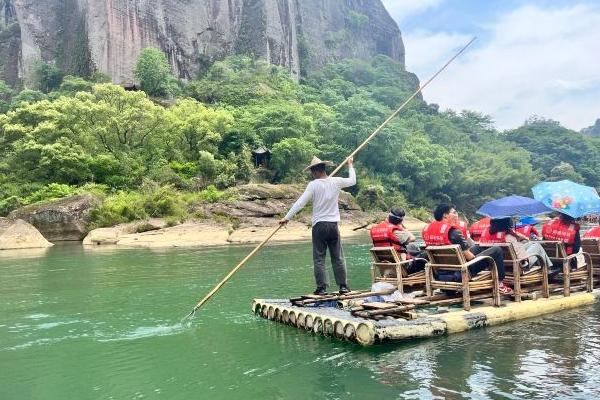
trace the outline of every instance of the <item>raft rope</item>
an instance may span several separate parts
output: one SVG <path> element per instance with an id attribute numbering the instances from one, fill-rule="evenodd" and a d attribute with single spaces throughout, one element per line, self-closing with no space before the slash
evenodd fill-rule
<path id="1" fill-rule="evenodd" d="M 390 121 L 400 113 L 409 103 L 413 99 L 424 89 L 443 71 L 458 57 L 477 39 L 474 36 L 462 49 L 453 56 L 450 60 L 422 85 L 393 113 L 346 158 L 329 176 L 335 176 L 339 171 L 347 162 L 352 157 L 353 157 L 369 143 L 380 131 L 388 125 Z M 184 319 L 185 320 L 194 316 L 195 312 L 205 304 L 232 276 L 250 259 L 281 229 L 282 225 L 278 224 L 272 232 L 258 245 L 231 271 L 201 300 L 196 305 L 192 310 Z"/>

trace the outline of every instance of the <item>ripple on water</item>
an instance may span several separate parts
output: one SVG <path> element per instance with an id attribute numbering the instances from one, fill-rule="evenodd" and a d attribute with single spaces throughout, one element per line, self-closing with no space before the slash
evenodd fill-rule
<path id="1" fill-rule="evenodd" d="M 98 338 L 96 339 L 100 342 L 126 341 L 154 337 L 166 336 L 179 334 L 185 330 L 186 326 L 180 322 L 172 325 L 144 326 L 135 328 L 133 331 L 122 333 L 117 333 L 113 335 L 107 335 L 100 333 L 97 334 Z"/>

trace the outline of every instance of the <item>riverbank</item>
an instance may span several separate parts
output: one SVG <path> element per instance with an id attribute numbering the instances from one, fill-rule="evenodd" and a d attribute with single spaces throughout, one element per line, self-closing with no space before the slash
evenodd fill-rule
<path id="1" fill-rule="evenodd" d="M 277 226 L 278 218 L 255 218 L 246 220 L 238 225 L 234 225 L 211 220 L 191 220 L 177 226 L 157 228 L 144 232 L 132 232 L 136 227 L 148 222 L 144 221 L 117 226 L 110 228 L 101 228 L 91 231 L 82 243 L 87 246 L 105 246 L 109 245 L 127 248 L 154 248 L 212 246 L 259 243 L 267 237 Z M 369 238 L 367 229 L 372 222 L 385 216 L 377 213 L 351 212 L 344 212 L 340 226 L 340 232 L 343 239 L 360 238 Z M 291 221 L 288 225 L 280 229 L 271 241 L 278 242 L 311 241 L 311 232 L 310 225 L 301 221 Z M 412 231 L 420 231 L 425 223 L 408 217 L 405 226 Z M 164 226 L 164 220 L 154 219 L 148 225 L 153 227 Z"/>
<path id="2" fill-rule="evenodd" d="M 106 211 L 107 199 L 90 193 L 37 203 L 13 211 L 9 216 L 10 221 L 21 219 L 31 225 L 31 232 L 45 238 L 50 242 L 79 241 L 88 246 L 115 246 L 131 248 L 160 248 L 211 246 L 260 243 L 278 226 L 279 220 L 302 193 L 304 185 L 247 184 L 232 188 L 211 200 L 201 199 L 189 201 L 180 206 L 186 210 L 177 216 L 167 214 L 164 218 L 150 218 L 94 229 L 93 224 L 107 224 L 107 219 L 97 219 L 97 214 L 112 215 L 108 220 L 122 220 L 126 218 L 109 207 Z M 350 193 L 341 192 L 339 202 L 341 219 L 340 228 L 342 238 L 367 237 L 367 227 L 386 218 L 387 212 L 364 212 Z M 271 239 L 281 242 L 311 241 L 311 210 L 309 205 Z M 426 224 L 408 216 L 405 221 L 406 229 L 419 232 Z M 132 206 L 120 211 L 126 215 L 136 215 Z M 22 242 L 19 246 L 8 244 L 3 248 L 24 248 Z M 26 243 L 37 243 L 32 240 Z"/>

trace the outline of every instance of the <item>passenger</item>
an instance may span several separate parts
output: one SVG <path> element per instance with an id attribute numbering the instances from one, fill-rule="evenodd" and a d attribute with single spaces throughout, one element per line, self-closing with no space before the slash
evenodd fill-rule
<path id="1" fill-rule="evenodd" d="M 542 235 L 544 240 L 560 241 L 564 242 L 567 255 L 579 253 L 581 248 L 580 225 L 576 222 L 574 218 L 566 214 L 558 213 L 559 216 L 545 223 L 542 228 Z M 570 262 L 571 268 L 577 268 L 578 261 L 574 257 Z"/>
<path id="2" fill-rule="evenodd" d="M 419 246 L 413 243 L 417 238 L 402 225 L 405 212 L 401 207 L 395 207 L 390 210 L 389 216 L 385 220 L 371 228 L 370 234 L 374 247 L 394 247 L 399 253 L 403 260 L 409 260 L 416 256 L 423 259 Z M 407 272 L 410 274 L 423 270 L 425 267 L 426 260 L 415 260 L 408 265 Z"/>
<path id="3" fill-rule="evenodd" d="M 518 259 L 528 259 L 530 267 L 538 261 L 538 256 L 542 258 L 548 267 L 552 267 L 552 262 L 539 242 L 529 241 L 528 237 L 512 228 L 512 222 L 510 218 L 502 218 L 500 219 L 492 219 L 489 229 L 484 232 L 480 240 L 480 244 L 508 243 L 512 243 L 517 255 Z"/>
<path id="4" fill-rule="evenodd" d="M 475 241 L 479 241 L 479 239 L 484 231 L 489 228 L 490 222 L 490 218 L 486 217 L 485 217 L 472 224 L 469 230 L 471 238 L 471 239 Z"/>
<path id="5" fill-rule="evenodd" d="M 567 255 L 578 253 L 580 250 L 581 244 L 580 229 L 580 225 L 576 222 L 574 218 L 566 214 L 558 213 L 559 216 L 545 223 L 542 228 L 542 235 L 544 240 L 561 241 L 565 244 Z"/>
<path id="6" fill-rule="evenodd" d="M 474 246 L 470 247 L 460 231 L 456 226 L 458 223 L 458 215 L 454 206 L 447 204 L 441 204 L 436 207 L 434 214 L 435 221 L 431 223 L 423 229 L 422 235 L 427 246 L 436 245 L 446 245 L 455 244 L 459 245 L 467 261 L 474 259 L 476 255 L 492 257 L 497 265 L 500 292 L 507 295 L 513 293 L 513 289 L 504 282 L 505 272 L 502 249 L 496 246 L 485 248 L 478 246 Z M 469 266 L 469 271 L 472 277 L 489 266 L 488 260 L 482 260 Z M 459 281 L 460 277 L 454 275 L 453 280 Z"/>
<path id="7" fill-rule="evenodd" d="M 403 260 L 410 259 L 411 256 L 407 248 L 408 244 L 416 240 L 415 236 L 404 227 L 402 223 L 406 212 L 401 208 L 395 207 L 390 210 L 388 217 L 383 221 L 371 228 L 370 234 L 374 247 L 394 247 L 401 256 Z"/>
<path id="8" fill-rule="evenodd" d="M 534 226 L 540 222 L 533 217 L 524 217 L 520 219 L 515 228 L 515 231 L 520 233 L 527 237 L 529 241 L 530 240 L 536 240 L 540 239 L 540 234 Z"/>

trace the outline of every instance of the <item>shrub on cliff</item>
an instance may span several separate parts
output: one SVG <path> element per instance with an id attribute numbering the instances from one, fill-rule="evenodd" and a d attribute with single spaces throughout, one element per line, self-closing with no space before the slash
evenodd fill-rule
<path id="1" fill-rule="evenodd" d="M 149 47 L 142 50 L 137 62 L 135 70 L 135 75 L 139 82 L 142 90 L 151 96 L 164 97 L 172 93 L 173 91 L 174 78 L 171 73 L 171 69 L 165 54 L 158 49 Z"/>

